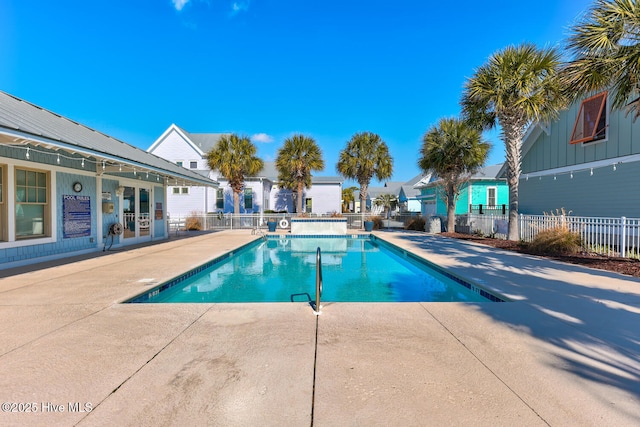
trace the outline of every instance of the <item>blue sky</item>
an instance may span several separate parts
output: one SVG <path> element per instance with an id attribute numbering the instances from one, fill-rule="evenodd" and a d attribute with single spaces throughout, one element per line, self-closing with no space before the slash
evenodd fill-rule
<path id="1" fill-rule="evenodd" d="M 509 45 L 531 42 L 541 47 L 561 47 L 571 24 L 592 4 L 592 0 L 480 1 L 280 0 L 71 0 L 60 2 L 48 0 L 0 0 L 0 89 L 145 150 L 173 123 L 192 133 L 234 132 L 252 137 L 263 160 L 273 160 L 284 139 L 297 132 L 313 137 L 323 150 L 326 167 L 319 175 L 337 175 L 335 168 L 339 153 L 354 133 L 364 131 L 377 132 L 389 146 L 394 162 L 393 181 L 407 181 L 421 172 L 416 165 L 423 134 L 441 118 L 460 115 L 459 101 L 465 80 L 495 52 Z M 494 145 L 487 164 L 504 162 L 504 148 L 495 131 L 485 136 Z"/>

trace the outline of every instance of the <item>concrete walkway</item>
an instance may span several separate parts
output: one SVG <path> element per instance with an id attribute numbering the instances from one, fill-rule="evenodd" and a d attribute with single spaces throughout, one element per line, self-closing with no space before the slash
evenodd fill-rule
<path id="1" fill-rule="evenodd" d="M 70 263 L 3 272 L 0 288 L 0 401 L 10 403 L 0 414 L 0 425 L 254 426 L 390 426 L 461 425 L 494 426 L 532 425 L 640 426 L 640 280 L 422 233 L 382 232 L 377 235 L 513 300 L 509 303 L 401 303 L 395 304 L 327 303 L 318 317 L 306 303 L 258 304 L 119 304 L 124 300 L 256 238 L 247 231 L 227 231 L 114 252 Z"/>

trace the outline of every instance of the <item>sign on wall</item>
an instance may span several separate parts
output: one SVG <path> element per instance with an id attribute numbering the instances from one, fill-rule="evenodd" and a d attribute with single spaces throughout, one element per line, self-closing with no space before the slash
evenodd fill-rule
<path id="1" fill-rule="evenodd" d="M 91 236 L 91 219 L 90 196 L 70 195 L 63 195 L 63 238 L 71 238 L 87 236 Z"/>

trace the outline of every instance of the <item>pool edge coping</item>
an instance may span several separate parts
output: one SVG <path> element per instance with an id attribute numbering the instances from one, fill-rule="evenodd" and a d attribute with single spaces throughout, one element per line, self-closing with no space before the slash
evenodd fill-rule
<path id="1" fill-rule="evenodd" d="M 246 250 L 263 240 L 275 240 L 305 238 L 337 238 L 378 240 L 391 247 L 397 251 L 413 258 L 417 261 L 423 263 L 440 274 L 454 281 L 460 285 L 478 294 L 488 301 L 471 301 L 462 303 L 513 302 L 499 292 L 489 290 L 473 281 L 449 271 L 430 261 L 425 258 L 371 233 L 348 233 L 344 235 L 294 235 L 266 234 L 214 258 L 200 265 L 137 294 L 118 302 L 117 304 L 163 304 L 147 301 L 163 291 L 177 285 L 181 282 L 225 260 L 241 251 Z M 425 303 L 430 301 L 419 301 Z"/>

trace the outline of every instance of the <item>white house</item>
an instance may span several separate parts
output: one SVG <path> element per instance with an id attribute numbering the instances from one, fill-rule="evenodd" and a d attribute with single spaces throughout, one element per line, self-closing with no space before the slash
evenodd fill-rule
<path id="1" fill-rule="evenodd" d="M 167 202 L 169 214 L 173 217 L 183 217 L 194 213 L 233 212 L 233 192 L 226 179 L 216 171 L 209 168 L 206 158 L 207 154 L 215 145 L 223 134 L 219 133 L 190 133 L 173 124 L 150 146 L 147 151 L 191 170 L 220 183 L 220 187 L 216 189 L 201 187 L 191 187 L 176 180 L 169 182 L 170 188 Z M 245 186 L 240 205 L 241 213 L 263 213 L 267 211 L 279 211 L 294 212 L 296 205 L 291 191 L 280 189 L 277 184 L 277 171 L 273 162 L 265 162 L 264 168 L 257 176 L 245 178 Z M 341 211 L 342 187 L 342 179 L 338 177 L 323 177 L 313 176 L 312 187 L 304 190 L 303 211 L 308 213 L 325 214 Z"/>

